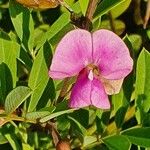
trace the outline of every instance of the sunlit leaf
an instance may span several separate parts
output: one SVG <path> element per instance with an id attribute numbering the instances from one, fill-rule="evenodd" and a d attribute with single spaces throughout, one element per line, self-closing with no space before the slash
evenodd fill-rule
<path id="1" fill-rule="evenodd" d="M 136 79 L 135 90 L 136 104 L 137 102 L 138 107 L 142 107 L 145 112 L 149 112 L 148 111 L 150 108 L 150 79 L 149 81 L 150 73 L 150 66 L 149 68 L 150 60 L 150 54 L 147 50 L 143 49 L 139 56 L 138 60 L 137 61 Z"/>
<path id="2" fill-rule="evenodd" d="M 12 134 L 8 133 L 7 133 L 6 132 L 5 137 L 8 141 L 13 149 L 14 150 L 21 150 L 21 146 L 20 146 L 15 134 L 10 133 Z"/>
<path id="3" fill-rule="evenodd" d="M 22 150 L 34 150 L 34 147 L 28 144 L 22 143 Z"/>
<path id="4" fill-rule="evenodd" d="M 9 113 L 7 114 L 11 113 L 17 109 L 15 108 L 17 108 L 30 96 L 32 92 L 30 88 L 23 86 L 18 86 L 18 87 L 11 91 L 6 98 L 5 105 L 5 109 L 6 113 Z"/>
<path id="5" fill-rule="evenodd" d="M 55 35 L 55 38 L 58 33 L 61 33 L 62 30 L 67 26 L 68 26 L 71 21 L 70 18 L 70 14 L 68 13 L 63 13 L 54 23 L 47 31 L 47 32 L 42 35 L 41 39 L 38 43 L 36 47 L 36 49 L 39 49 L 47 40 L 50 41 Z M 79 7 L 79 3 L 77 1 L 72 7 L 73 10 L 77 13 L 79 13 L 81 11 Z M 66 33 L 65 31 L 64 33 Z"/>
<path id="6" fill-rule="evenodd" d="M 29 78 L 28 86 L 29 84 L 29 86 L 33 91 L 30 102 L 28 108 L 28 110 L 29 112 L 34 110 L 36 107 L 44 91 L 49 80 L 48 72 L 49 66 L 52 56 L 50 44 L 47 41 L 42 48 L 39 51 L 34 61 L 31 72 Z"/>
<path id="7" fill-rule="evenodd" d="M 85 15 L 86 11 L 88 6 L 89 0 L 79 0 L 80 5 L 83 15 Z"/>
<path id="8" fill-rule="evenodd" d="M 129 39 L 136 54 L 137 52 L 137 55 L 142 45 L 142 37 L 140 35 L 136 34 L 131 34 L 130 36 L 129 34 Z"/>
<path id="9" fill-rule="evenodd" d="M 103 0 L 98 6 L 94 14 L 94 18 L 97 18 L 103 15 L 109 11 L 114 7 L 124 1 L 125 0 Z"/>
<path id="10" fill-rule="evenodd" d="M 86 145 L 89 145 L 95 142 L 96 140 L 97 142 L 97 137 L 95 136 L 84 136 L 83 147 L 86 147 Z"/>
<path id="11" fill-rule="evenodd" d="M 119 16 L 124 12 L 126 11 L 126 10 L 129 6 L 131 2 L 131 0 L 124 0 L 124 1 L 112 9 L 111 12 L 113 18 L 117 18 Z"/>
<path id="12" fill-rule="evenodd" d="M 29 119 L 34 120 L 40 118 L 42 118 L 51 114 L 55 109 L 54 105 L 53 107 L 47 108 L 45 108 L 41 110 L 33 112 L 29 112 L 26 114 L 26 118 Z"/>
<path id="13" fill-rule="evenodd" d="M 4 136 L 4 134 L 3 136 L 1 132 L 0 135 L 0 144 L 4 144 L 8 142 L 8 141 Z"/>
<path id="14" fill-rule="evenodd" d="M 0 39 L 0 99 L 1 103 L 3 103 L 7 94 L 16 86 L 17 76 L 17 59 L 19 55 L 20 50 L 20 46 L 17 43 L 10 41 L 2 39 Z"/>
<path id="15" fill-rule="evenodd" d="M 33 39 L 34 35 L 34 25 L 31 13 L 30 12 L 27 8 L 22 7 L 22 6 L 17 4 L 14 0 L 10 0 L 9 7 L 10 14 L 12 22 L 14 26 L 15 30 L 17 34 L 24 46 L 27 50 L 32 51 L 34 42 L 33 43 L 34 37 Z"/>
<path id="16" fill-rule="evenodd" d="M 68 13 L 65 13 L 61 15 L 58 19 L 59 20 L 56 20 L 54 24 L 50 27 L 46 33 L 45 32 L 41 38 L 41 39 L 37 44 L 36 50 L 37 49 L 38 49 L 47 41 L 45 40 L 49 40 L 53 37 L 60 31 L 64 28 L 63 27 L 67 25 L 70 21 L 70 17 Z"/>
<path id="17" fill-rule="evenodd" d="M 77 109 L 67 109 L 69 110 L 60 111 L 56 112 L 41 119 L 40 118 L 40 122 L 45 122 L 49 120 L 64 114 L 71 113 L 75 110 Z"/>

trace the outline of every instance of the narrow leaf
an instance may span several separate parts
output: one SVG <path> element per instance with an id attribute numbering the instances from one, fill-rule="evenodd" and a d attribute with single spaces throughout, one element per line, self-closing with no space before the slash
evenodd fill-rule
<path id="1" fill-rule="evenodd" d="M 32 92 L 30 88 L 24 86 L 20 86 L 16 88 L 10 92 L 6 98 L 5 105 L 5 109 L 6 113 L 9 113 L 7 114 L 11 113 L 17 109 L 15 108 L 17 108 L 30 96 Z"/>
<path id="2" fill-rule="evenodd" d="M 85 130 L 84 126 L 81 125 L 77 120 L 70 116 L 68 116 L 69 119 L 73 121 L 73 123 L 75 123 L 78 128 L 82 134 L 82 135 L 86 135 L 87 133 L 86 128 Z"/>
<path id="3" fill-rule="evenodd" d="M 71 26 L 69 25 L 71 21 L 70 18 L 70 14 L 68 13 L 63 13 L 54 23 L 48 30 L 47 32 L 42 35 L 44 36 L 42 36 L 40 41 L 38 43 L 36 47 L 36 50 L 40 48 L 41 48 L 46 41 L 50 41 L 55 35 L 55 39 L 57 34 L 62 32 L 62 29 L 65 34 L 64 29 L 65 28 L 68 32 L 68 29 L 66 29 L 66 26 Z M 73 9 L 75 13 L 79 13 L 81 11 L 79 7 L 79 3 L 77 2 L 72 6 L 72 10 Z"/>
<path id="4" fill-rule="evenodd" d="M 28 108 L 28 110 L 29 112 L 34 110 L 36 107 L 44 91 L 49 80 L 48 71 L 49 67 L 48 69 L 51 59 L 52 55 L 51 50 L 51 48 L 48 42 L 46 42 L 42 48 L 39 51 L 34 61 L 31 72 L 29 78 L 28 86 L 29 84 L 29 86 L 33 91 L 30 102 Z"/>
<path id="5" fill-rule="evenodd" d="M 103 0 L 98 6 L 94 14 L 94 18 L 97 18 L 103 15 L 119 4 L 123 2 L 125 0 Z"/>
<path id="6" fill-rule="evenodd" d="M 5 137 L 8 141 L 13 149 L 14 150 L 21 150 L 21 146 L 19 145 L 18 140 L 15 135 L 16 134 L 10 133 L 12 134 L 7 133 L 6 135 L 5 133 Z"/>
<path id="7" fill-rule="evenodd" d="M 34 112 L 28 112 L 26 115 L 27 120 L 28 119 L 35 120 L 35 119 L 42 118 L 51 114 L 55 109 L 54 105 L 53 107 L 52 107 L 45 109 Z"/>
<path id="8" fill-rule="evenodd" d="M 112 17 L 115 18 L 119 17 L 122 13 L 126 11 L 126 10 L 129 6 L 131 2 L 131 0 L 123 0 L 125 1 L 121 3 L 115 7 L 111 10 Z"/>
<path id="9" fill-rule="evenodd" d="M 0 133 L 0 144 L 4 144 L 8 142 L 8 140 L 6 139 L 2 133 Z"/>
<path id="10" fill-rule="evenodd" d="M 64 114 L 71 113 L 75 110 L 77 109 L 69 109 L 67 110 L 56 112 L 52 114 L 41 119 L 40 118 L 40 122 L 45 122 L 49 120 Z"/>
<path id="11" fill-rule="evenodd" d="M 13 0 L 10 0 L 9 5 L 9 9 L 12 22 L 14 26 L 15 30 L 17 34 L 24 46 L 27 50 L 32 51 L 34 42 L 33 43 L 34 37 L 34 25 L 33 20 L 31 15 L 30 10 L 20 5 Z"/>
<path id="12" fill-rule="evenodd" d="M 79 0 L 80 5 L 83 15 L 87 14 L 86 13 L 87 8 L 89 3 L 89 0 Z"/>
<path id="13" fill-rule="evenodd" d="M 137 61 L 136 79 L 135 90 L 135 94 L 136 100 L 138 107 L 142 107 L 143 108 L 145 112 L 149 112 L 148 111 L 150 108 L 150 79 L 149 81 L 150 73 L 150 66 L 149 68 L 150 60 L 150 54 L 147 50 L 143 49 L 139 56 L 138 60 Z"/>
<path id="14" fill-rule="evenodd" d="M 49 28 L 47 32 L 42 35 L 44 36 L 42 36 L 40 41 L 38 43 L 36 47 L 36 49 L 38 49 L 47 41 L 45 40 L 49 40 L 54 36 L 60 31 L 64 28 L 63 27 L 67 25 L 70 21 L 70 17 L 68 13 L 65 13 L 63 14 L 59 17 L 57 21 L 55 21 L 55 23 Z"/>

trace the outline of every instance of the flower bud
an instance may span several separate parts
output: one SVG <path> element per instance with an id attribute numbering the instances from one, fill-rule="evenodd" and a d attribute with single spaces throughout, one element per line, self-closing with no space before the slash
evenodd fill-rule
<path id="1" fill-rule="evenodd" d="M 70 143 L 68 141 L 64 141 L 60 140 L 57 145 L 56 148 L 56 150 L 71 150 Z"/>

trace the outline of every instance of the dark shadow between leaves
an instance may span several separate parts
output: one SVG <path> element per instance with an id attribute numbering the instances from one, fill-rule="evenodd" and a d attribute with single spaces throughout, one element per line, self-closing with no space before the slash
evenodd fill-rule
<path id="1" fill-rule="evenodd" d="M 52 59 L 53 53 L 52 55 L 52 50 L 49 42 L 47 41 L 46 41 L 43 47 L 43 55 L 48 69 L 49 69 Z"/>
<path id="2" fill-rule="evenodd" d="M 55 96 L 56 96 L 55 93 L 55 87 L 52 79 L 50 77 L 49 80 L 45 89 L 42 95 L 42 97 L 41 97 L 37 106 L 37 109 L 41 109 L 41 108 L 45 107 L 49 100 L 52 100 L 50 101 L 54 100 Z M 47 64 L 47 70 L 49 70 L 49 67 L 51 63 L 52 58 L 52 54 L 51 47 L 48 41 L 46 41 L 43 47 L 43 54 L 45 61 L 46 66 Z M 48 75 L 48 72 L 47 73 Z"/>
<path id="3" fill-rule="evenodd" d="M 11 72 L 8 66 L 4 62 L 0 64 L 0 104 L 4 105 L 5 99 L 7 95 L 13 88 L 13 81 Z"/>

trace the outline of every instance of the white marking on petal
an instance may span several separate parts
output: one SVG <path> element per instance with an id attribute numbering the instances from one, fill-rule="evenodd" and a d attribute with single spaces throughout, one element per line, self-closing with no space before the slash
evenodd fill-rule
<path id="1" fill-rule="evenodd" d="M 89 64 L 87 60 L 85 60 L 84 63 L 85 67 L 86 66 Z"/>
<path id="2" fill-rule="evenodd" d="M 91 80 L 92 81 L 94 77 L 92 70 L 91 69 L 88 75 L 89 80 Z"/>

